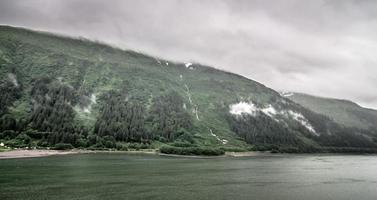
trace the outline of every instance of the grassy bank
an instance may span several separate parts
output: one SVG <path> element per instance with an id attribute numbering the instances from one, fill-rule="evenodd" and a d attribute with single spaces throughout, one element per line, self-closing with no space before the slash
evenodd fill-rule
<path id="1" fill-rule="evenodd" d="M 211 156 L 215 156 L 224 155 L 225 153 L 225 151 L 224 150 L 220 148 L 204 147 L 181 147 L 167 146 L 163 146 L 160 148 L 160 152 L 166 154 L 188 155 L 198 155 Z"/>

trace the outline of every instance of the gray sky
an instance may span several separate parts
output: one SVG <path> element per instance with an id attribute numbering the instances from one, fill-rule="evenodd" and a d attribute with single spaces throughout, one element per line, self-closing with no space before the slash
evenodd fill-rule
<path id="1" fill-rule="evenodd" d="M 0 0 L 0 23 L 60 33 L 75 36 L 82 36 L 115 45 L 119 47 L 137 50 L 172 60 L 198 62 L 243 75 L 278 90 L 303 92 L 315 95 L 348 99 L 368 107 L 377 108 L 377 1 L 349 0 L 276 0 L 272 1 L 264 0 L 155 0 L 32 0 Z"/>

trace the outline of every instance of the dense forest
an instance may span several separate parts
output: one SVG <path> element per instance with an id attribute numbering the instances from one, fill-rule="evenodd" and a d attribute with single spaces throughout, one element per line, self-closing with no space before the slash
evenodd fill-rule
<path id="1" fill-rule="evenodd" d="M 260 111 L 255 115 L 243 114 L 239 116 L 228 114 L 226 116 L 231 129 L 248 143 L 256 146 L 256 149 L 267 149 L 285 152 L 335 152 L 349 151 L 362 152 L 365 147 L 365 152 L 376 152 L 373 149 L 377 148 L 377 138 L 374 130 L 366 130 L 355 128 L 344 127 L 334 122 L 329 118 L 311 111 L 298 107 L 298 112 L 303 113 L 315 130 L 317 134 L 314 134 L 301 124 L 294 121 L 285 120 L 285 118 L 271 117 Z M 300 140 L 305 136 L 316 143 L 304 143 Z"/>
<path id="2" fill-rule="evenodd" d="M 152 103 L 148 109 L 130 96 L 128 92 L 127 84 L 118 90 L 111 90 L 103 94 L 99 98 L 99 112 L 92 130 L 75 122 L 76 115 L 75 106 L 80 106 L 80 100 L 79 91 L 72 87 L 70 87 L 48 77 L 43 77 L 32 80 L 32 86 L 29 94 L 31 98 L 29 103 L 32 109 L 27 117 L 17 120 L 7 112 L 7 106 L 2 107 L 0 132 L 1 131 L 0 139 L 5 139 L 9 141 L 7 144 L 16 147 L 22 147 L 30 145 L 33 138 L 39 140 L 38 146 L 53 146 L 57 144 L 69 144 L 75 147 L 116 148 L 116 142 L 124 142 L 148 144 L 154 140 L 165 142 L 174 142 L 178 137 L 181 141 L 191 137 L 189 131 L 192 127 L 192 117 L 184 108 L 184 100 L 179 94 L 173 91 L 164 92 L 159 96 L 153 98 Z M 20 97 L 21 86 L 15 86 L 11 81 L 4 81 L 1 85 L 3 93 L 1 100 L 3 105 L 10 105 Z"/>

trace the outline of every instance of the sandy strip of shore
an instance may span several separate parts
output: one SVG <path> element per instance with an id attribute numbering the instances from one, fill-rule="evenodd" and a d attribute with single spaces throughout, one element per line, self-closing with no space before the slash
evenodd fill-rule
<path id="1" fill-rule="evenodd" d="M 252 151 L 249 151 L 245 152 L 226 152 L 225 155 L 231 157 L 249 157 L 256 156 L 267 155 L 271 155 L 270 153 L 266 152 L 260 152 Z"/>
<path id="2" fill-rule="evenodd" d="M 159 156 L 171 157 L 182 158 L 206 158 L 204 159 L 211 158 L 217 158 L 226 157 L 226 155 L 213 156 L 199 155 L 186 155 L 172 154 L 158 153 Z"/>
<path id="3" fill-rule="evenodd" d="M 226 152 L 225 155 L 217 156 L 206 156 L 186 155 L 182 155 L 168 154 L 158 153 L 158 151 L 154 149 L 135 151 L 96 151 L 84 150 L 74 149 L 69 151 L 49 150 L 28 150 L 20 149 L 18 150 L 13 150 L 4 152 L 0 152 L 0 159 L 23 158 L 42 157 L 56 155 L 80 154 L 93 153 L 113 153 L 136 154 L 149 154 L 149 155 L 153 154 L 163 156 L 173 157 L 190 158 L 208 158 L 231 157 L 244 157 L 266 155 L 272 155 L 268 153 L 256 152 Z"/>
<path id="4" fill-rule="evenodd" d="M 56 155 L 80 154 L 95 153 L 115 153 L 134 154 L 157 154 L 157 151 L 153 149 L 144 150 L 136 151 L 100 151 L 96 151 L 75 149 L 67 151 L 51 150 L 28 150 L 20 149 L 18 150 L 13 150 L 4 152 L 0 152 L 0 159 L 22 158 L 41 157 Z"/>
<path id="5" fill-rule="evenodd" d="M 18 158 L 22 158 L 41 157 L 55 155 L 63 155 L 79 153 L 78 151 L 67 151 L 49 150 L 11 150 L 13 151 L 0 152 L 0 159 Z"/>
<path id="6" fill-rule="evenodd" d="M 158 153 L 158 155 L 163 156 L 171 157 L 186 158 L 213 158 L 232 157 L 245 157 L 264 156 L 270 156 L 273 154 L 266 152 L 254 152 L 250 151 L 248 152 L 225 152 L 225 154 L 224 155 L 214 156 L 196 155 L 184 155 L 170 154 Z"/>

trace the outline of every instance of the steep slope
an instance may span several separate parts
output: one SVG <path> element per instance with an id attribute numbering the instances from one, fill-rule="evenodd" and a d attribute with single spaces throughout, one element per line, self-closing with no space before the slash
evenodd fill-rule
<path id="1" fill-rule="evenodd" d="M 131 51 L 123 50 L 85 40 L 80 40 L 17 28 L 0 26 L 0 65 L 1 89 L 0 138 L 12 145 L 32 140 L 39 146 L 49 146 L 59 143 L 69 143 L 77 147 L 110 148 L 127 143 L 167 143 L 177 146 L 198 146 L 232 148 L 239 147 L 246 148 L 251 144 L 258 148 L 294 151 L 315 151 L 323 147 L 343 147 L 376 148 L 373 133 L 344 128 L 338 125 L 325 116 L 313 112 L 283 97 L 277 92 L 261 84 L 241 76 L 194 63 L 178 63 Z"/>
<path id="2" fill-rule="evenodd" d="M 341 125 L 348 127 L 354 127 L 362 129 L 377 129 L 377 110 L 375 110 L 364 108 L 351 101 L 345 100 L 336 99 L 319 97 L 300 93 L 292 93 L 292 95 L 288 95 L 287 98 L 313 111 L 327 116 L 335 121 Z"/>

